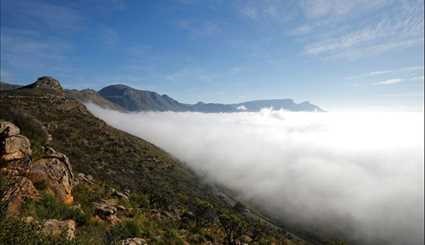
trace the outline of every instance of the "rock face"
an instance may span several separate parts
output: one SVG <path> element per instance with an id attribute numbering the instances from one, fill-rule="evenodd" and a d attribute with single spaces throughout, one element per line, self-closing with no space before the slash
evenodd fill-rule
<path id="1" fill-rule="evenodd" d="M 59 237 L 64 235 L 66 239 L 71 240 L 75 239 L 76 224 L 74 220 L 68 220 L 60 221 L 55 219 L 51 219 L 46 221 L 43 225 L 42 229 L 42 233 L 48 236 L 59 238 Z"/>
<path id="2" fill-rule="evenodd" d="M 45 155 L 40 159 L 33 162 L 30 173 L 30 178 L 34 184 L 41 183 L 47 184 L 47 188 L 53 192 L 58 199 L 64 203 L 69 205 L 73 203 L 72 189 L 73 185 L 73 178 L 74 178 L 69 160 L 67 156 L 61 153 L 57 152 L 51 147 L 47 147 L 45 150 Z"/>

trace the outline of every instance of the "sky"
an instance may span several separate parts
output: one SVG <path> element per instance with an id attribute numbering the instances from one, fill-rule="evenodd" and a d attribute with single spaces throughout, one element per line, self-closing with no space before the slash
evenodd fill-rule
<path id="1" fill-rule="evenodd" d="M 207 102 L 232 103 L 256 99 L 291 98 L 298 102 L 309 101 L 329 111 L 374 110 L 423 111 L 424 87 L 424 0 L 281 0 L 171 0 L 157 1 L 93 0 L 65 1 L 31 0 L 1 0 L 0 47 L 0 80 L 22 84 L 30 83 L 40 76 L 49 75 L 61 81 L 64 87 L 80 89 L 89 88 L 99 89 L 109 84 L 122 83 L 139 89 L 152 90 L 186 103 Z"/>

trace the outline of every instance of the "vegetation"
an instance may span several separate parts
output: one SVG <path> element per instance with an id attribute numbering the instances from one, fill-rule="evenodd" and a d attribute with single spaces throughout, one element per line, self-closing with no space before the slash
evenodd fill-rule
<path id="1" fill-rule="evenodd" d="M 77 207 L 69 207 L 57 202 L 49 194 L 45 193 L 43 183 L 36 186 L 43 194 L 41 200 L 25 202 L 23 214 L 41 220 L 53 218 L 58 219 L 75 219 L 78 225 L 76 242 L 80 244 L 108 244 L 130 237 L 139 236 L 154 244 L 182 244 L 186 242 L 193 244 L 209 242 L 221 244 L 232 244 L 243 235 L 248 235 L 254 240 L 253 244 L 269 244 L 273 241 L 289 241 L 285 233 L 280 228 L 263 221 L 261 217 L 254 218 L 243 214 L 218 197 L 212 189 L 201 181 L 181 163 L 157 147 L 143 140 L 109 126 L 89 113 L 84 106 L 74 99 L 41 92 L 37 89 L 20 89 L 10 91 L 0 92 L 0 117 L 16 124 L 31 141 L 33 149 L 33 159 L 38 159 L 42 146 L 49 145 L 66 154 L 70 159 L 74 171 L 92 175 L 95 180 L 94 184 L 81 183 L 72 190 Z M 32 225 L 24 224 L 20 220 L 2 219 L 0 226 L 0 241 L 10 244 L 48 244 Z M 93 203 L 104 199 L 113 198 L 111 188 L 130 191 L 129 200 L 119 199 L 119 204 L 127 209 L 126 213 L 120 216 L 121 223 L 114 225 L 99 220 L 96 216 Z M 302 244 L 302 240 L 293 240 L 297 244 Z"/>

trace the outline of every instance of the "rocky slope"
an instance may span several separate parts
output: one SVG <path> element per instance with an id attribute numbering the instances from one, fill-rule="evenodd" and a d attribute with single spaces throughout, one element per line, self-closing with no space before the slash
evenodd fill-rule
<path id="1" fill-rule="evenodd" d="M 309 244 L 296 236 L 274 225 L 253 210 L 248 209 L 221 190 L 202 181 L 180 162 L 157 147 L 143 140 L 113 128 L 96 118 L 77 100 L 68 95 L 49 76 L 37 80 L 35 84 L 18 89 L 0 92 L 1 145 L 0 149 L 1 163 L 0 194 L 1 200 L 0 241 L 7 244 L 111 244 L 119 242 L 126 244 Z"/>

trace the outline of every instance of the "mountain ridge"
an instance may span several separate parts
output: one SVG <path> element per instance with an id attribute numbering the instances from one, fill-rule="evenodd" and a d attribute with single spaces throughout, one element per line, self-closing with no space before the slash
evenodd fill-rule
<path id="1" fill-rule="evenodd" d="M 161 95 L 153 91 L 141 90 L 135 89 L 129 86 L 121 84 L 117 84 L 113 85 L 110 85 L 98 91 L 100 95 L 114 103 L 118 104 L 129 111 L 143 111 L 147 110 L 156 111 L 187 111 L 211 113 L 224 112 L 238 112 L 242 111 L 255 112 L 259 111 L 264 108 L 272 108 L 276 110 L 300 111 L 321 112 L 325 112 L 322 108 L 307 101 L 296 103 L 291 99 L 285 99 L 255 100 L 232 104 L 214 103 L 206 103 L 201 101 L 195 104 L 188 104 L 182 103 L 172 98 L 165 94 Z"/>
<path id="2" fill-rule="evenodd" d="M 160 94 L 153 91 L 136 89 L 124 84 L 111 84 L 97 91 L 92 89 L 85 89 L 81 90 L 71 89 L 64 89 L 65 93 L 74 98 L 84 103 L 91 102 L 103 108 L 126 112 L 151 111 L 164 111 L 187 112 L 220 113 L 247 112 L 257 112 L 264 108 L 271 108 L 275 110 L 283 110 L 299 112 L 326 112 L 322 108 L 307 101 L 297 103 L 292 99 L 263 99 L 247 101 L 239 103 L 226 104 L 222 103 L 207 103 L 202 101 L 192 104 L 182 103 L 166 94 Z M 37 82 L 26 86 L 21 86 L 2 82 L 0 90 L 9 90 L 31 86 L 35 87 L 40 86 Z M 52 79 L 51 77 L 45 76 L 37 79 L 41 81 Z"/>

